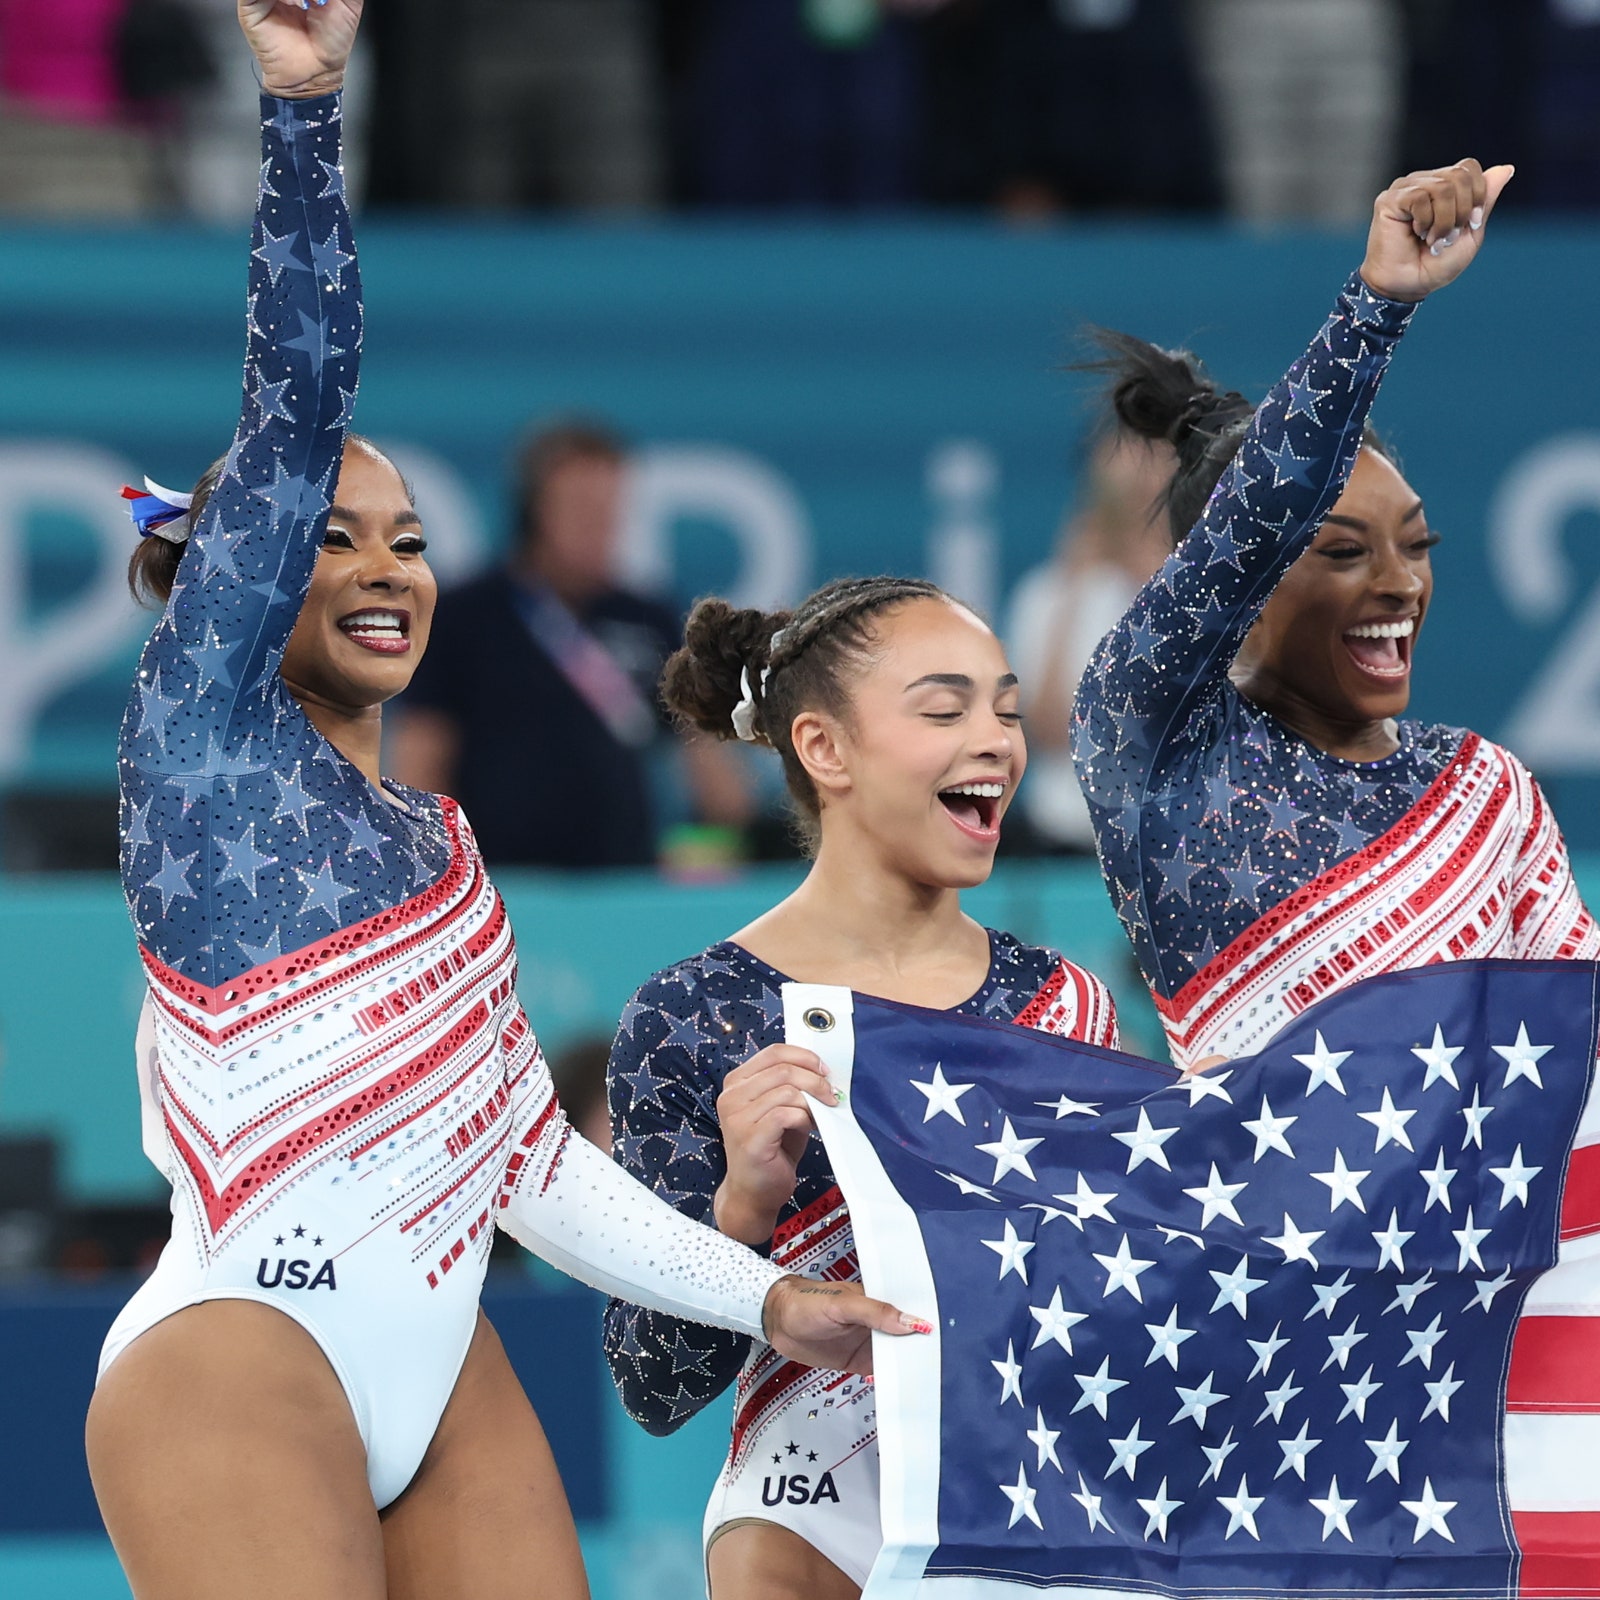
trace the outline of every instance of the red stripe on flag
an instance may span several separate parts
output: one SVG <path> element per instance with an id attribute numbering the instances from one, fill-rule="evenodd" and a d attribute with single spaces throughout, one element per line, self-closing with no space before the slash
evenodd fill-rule
<path id="1" fill-rule="evenodd" d="M 1562 1206 L 1560 1238 L 1567 1240 L 1600 1231 L 1600 1143 L 1575 1149 L 1570 1159 Z"/>
<path id="2" fill-rule="evenodd" d="M 1600 1414 L 1600 1364 L 1594 1357 L 1600 1345 L 1600 1317 L 1525 1315 L 1516 1326 L 1506 1400 L 1508 1412 L 1551 1414 Z"/>
<path id="3" fill-rule="evenodd" d="M 1528 1600 L 1593 1600 L 1600 1595 L 1600 1513 L 1536 1512 L 1512 1512 L 1515 1537 L 1522 1554 L 1517 1593 Z"/>

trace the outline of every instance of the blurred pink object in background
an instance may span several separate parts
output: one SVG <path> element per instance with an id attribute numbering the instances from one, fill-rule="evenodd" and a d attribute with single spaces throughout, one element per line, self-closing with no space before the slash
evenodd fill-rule
<path id="1" fill-rule="evenodd" d="M 0 92 L 17 108 L 76 122 L 106 123 L 116 120 L 121 107 L 115 57 L 117 28 L 129 0 L 52 0 L 45 6 L 30 0 L 0 0 Z"/>

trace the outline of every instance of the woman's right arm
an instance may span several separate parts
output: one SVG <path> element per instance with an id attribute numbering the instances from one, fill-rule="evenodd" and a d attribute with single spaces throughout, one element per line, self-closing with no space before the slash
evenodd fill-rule
<path id="1" fill-rule="evenodd" d="M 1137 807 L 1144 799 L 1152 778 L 1198 732 L 1192 720 L 1220 690 L 1241 643 L 1284 573 L 1305 550 L 1348 479 L 1380 381 L 1417 302 L 1461 273 L 1482 245 L 1482 223 L 1510 175 L 1509 167 L 1483 172 L 1474 161 L 1401 179 L 1377 198 L 1363 267 L 1346 283 L 1319 335 L 1258 408 L 1243 443 L 1216 487 L 1201 518 L 1095 652 L 1080 688 L 1073 732 L 1074 757 L 1084 789 L 1101 808 Z"/>

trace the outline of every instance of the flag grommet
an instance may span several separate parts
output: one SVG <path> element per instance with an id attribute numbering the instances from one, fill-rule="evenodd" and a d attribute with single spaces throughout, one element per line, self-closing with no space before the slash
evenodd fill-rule
<path id="1" fill-rule="evenodd" d="M 831 1031 L 835 1025 L 835 1018 L 833 1013 L 821 1007 L 813 1007 L 806 1010 L 803 1016 L 804 1025 L 813 1032 L 824 1033 Z"/>

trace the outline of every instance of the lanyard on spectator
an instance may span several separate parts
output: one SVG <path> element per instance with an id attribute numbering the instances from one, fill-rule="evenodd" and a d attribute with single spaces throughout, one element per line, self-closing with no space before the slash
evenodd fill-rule
<path id="1" fill-rule="evenodd" d="M 515 606 L 534 644 L 548 656 L 559 672 L 620 745 L 639 750 L 653 741 L 657 726 L 655 715 L 633 680 L 604 645 L 552 591 L 542 587 L 535 589 L 513 582 L 512 589 Z"/>

